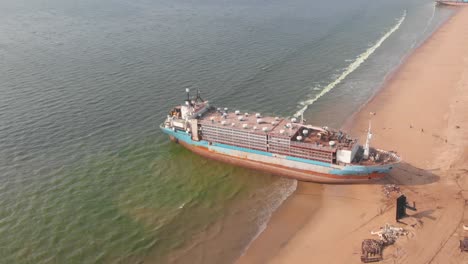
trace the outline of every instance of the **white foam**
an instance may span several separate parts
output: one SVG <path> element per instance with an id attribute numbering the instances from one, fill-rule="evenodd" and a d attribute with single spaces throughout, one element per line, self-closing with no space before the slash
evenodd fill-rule
<path id="1" fill-rule="evenodd" d="M 424 29 L 422 34 L 424 34 L 428 29 L 435 15 L 436 7 L 436 3 L 434 3 L 433 6 L 433 11 L 431 16 L 426 25 L 425 29 Z"/>
<path id="2" fill-rule="evenodd" d="M 398 29 L 406 18 L 406 9 L 402 16 L 398 21 L 394 27 L 393 27 L 385 34 L 372 46 L 360 55 L 346 68 L 344 72 L 339 75 L 334 81 L 329 84 L 318 94 L 314 98 L 303 101 L 298 104 L 302 106 L 302 108 L 294 114 L 295 117 L 299 117 L 306 111 L 308 107 L 320 98 L 331 90 L 338 84 L 343 81 L 346 77 L 360 66 L 363 62 L 367 60 L 368 57 L 374 53 L 377 48 L 381 46 L 384 41 Z"/>
<path id="3" fill-rule="evenodd" d="M 436 7 L 437 3 L 433 3 L 432 15 L 431 16 L 426 24 L 425 28 L 424 29 L 420 34 L 421 38 L 420 39 L 416 39 L 411 45 L 410 50 L 412 50 L 417 46 L 418 46 L 426 39 L 424 36 L 424 35 L 427 31 L 428 30 L 435 15 Z M 407 56 L 406 55 L 400 60 L 400 64 Z"/>

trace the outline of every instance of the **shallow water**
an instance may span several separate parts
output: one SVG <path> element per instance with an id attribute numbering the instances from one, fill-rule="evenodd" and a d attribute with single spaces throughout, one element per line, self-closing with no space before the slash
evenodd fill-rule
<path id="1" fill-rule="evenodd" d="M 170 1 L 126 0 L 78 1 L 2 0 L 0 4 L 0 244 L 2 263 L 120 263 L 182 261 L 195 257 L 195 261 L 216 263 L 233 261 L 258 233 L 271 213 L 295 188 L 295 181 L 202 159 L 168 140 L 157 128 L 170 108 L 183 100 L 185 88 L 200 88 L 204 98 L 229 108 L 290 116 L 312 102 L 303 115 L 310 121 L 337 127 L 378 89 L 386 76 L 415 47 L 451 14 L 451 9 L 435 9 L 431 1 L 394 1 L 380 2 L 361 0 L 331 2 L 298 0 L 288 1 Z M 223 253 L 206 250 L 213 240 Z"/>

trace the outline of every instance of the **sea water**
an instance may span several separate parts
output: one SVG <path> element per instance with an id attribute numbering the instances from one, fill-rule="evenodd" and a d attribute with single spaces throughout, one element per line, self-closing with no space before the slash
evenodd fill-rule
<path id="1" fill-rule="evenodd" d="M 229 263 L 234 261 L 261 231 L 271 214 L 295 188 L 297 182 L 272 175 L 235 167 L 202 158 L 169 141 L 158 127 L 172 107 L 183 102 L 185 88 L 200 89 L 203 98 L 233 110 L 252 111 L 281 116 L 301 115 L 319 125 L 338 127 L 379 89 L 387 76 L 452 13 L 452 9 L 436 8 L 431 0 L 374 1 L 370 0 L 324 1 L 229 0 L 225 1 L 153 0 L 1 0 L 0 5 L 0 263 L 161 263 L 170 262 L 209 263 Z"/>

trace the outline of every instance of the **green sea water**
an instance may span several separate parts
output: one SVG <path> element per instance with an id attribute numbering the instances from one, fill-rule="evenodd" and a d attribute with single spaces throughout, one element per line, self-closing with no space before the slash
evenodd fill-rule
<path id="1" fill-rule="evenodd" d="M 202 158 L 173 143 L 158 128 L 170 109 L 183 101 L 185 88 L 200 88 L 203 97 L 220 106 L 281 116 L 290 116 L 310 103 L 304 116 L 311 122 L 337 127 L 376 92 L 385 78 L 404 58 L 451 14 L 452 10 L 434 7 L 432 1 L 402 0 L 381 2 L 361 0 L 331 2 L 298 0 L 290 1 L 194 1 L 104 0 L 100 1 L 38 0 L 2 0 L 0 4 L 0 263 L 232 263 L 263 228 L 271 214 L 295 188 L 296 181 L 228 165 Z"/>
<path id="2" fill-rule="evenodd" d="M 2 254 L 4 263 L 32 262 L 37 263 L 133 263 L 141 261 L 151 251 L 154 259 L 159 259 L 172 250 L 184 245 L 184 241 L 215 222 L 233 200 L 244 196 L 254 189 L 274 180 L 268 175 L 252 175 L 251 171 L 212 162 L 192 154 L 178 145 L 163 143 L 160 148 L 154 148 L 155 142 L 154 138 L 148 138 L 139 145 L 132 145 L 115 152 L 108 151 L 87 156 L 77 164 L 49 170 L 46 177 L 13 181 L 2 186 L 1 208 L 7 209 L 1 211 Z M 257 177 L 258 179 L 248 179 L 244 177 Z M 210 170 L 204 170 L 205 166 L 210 166 Z"/>

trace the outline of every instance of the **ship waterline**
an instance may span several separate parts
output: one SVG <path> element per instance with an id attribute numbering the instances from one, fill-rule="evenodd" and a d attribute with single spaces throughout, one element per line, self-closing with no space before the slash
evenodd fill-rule
<path id="1" fill-rule="evenodd" d="M 372 169 L 363 167 L 359 168 L 352 168 L 341 170 L 337 167 L 327 167 L 327 165 L 315 165 L 306 161 L 302 162 L 293 160 L 293 157 L 276 157 L 267 153 L 250 153 L 250 151 L 245 151 L 231 148 L 225 145 L 219 145 L 215 143 L 211 145 L 207 142 L 194 142 L 190 139 L 190 135 L 168 129 L 161 126 L 162 131 L 170 135 L 171 140 L 175 141 L 196 154 L 212 159 L 238 166 L 249 168 L 303 181 L 310 181 L 322 183 L 355 183 L 366 182 L 382 178 L 392 169 L 392 164 L 384 166 L 379 166 Z"/>
<path id="2" fill-rule="evenodd" d="M 160 127 L 164 133 L 168 134 L 172 140 L 179 143 L 193 152 L 205 157 L 235 165 L 263 171 L 303 181 L 310 181 L 324 183 L 349 183 L 366 182 L 384 177 L 400 159 L 395 153 L 368 147 L 371 135 L 369 127 L 367 143 L 363 146 L 359 145 L 357 141 L 341 131 L 337 131 L 326 127 L 319 127 L 305 124 L 295 118 L 288 119 L 276 117 L 264 117 L 259 113 L 242 113 L 237 110 L 231 114 L 227 108 L 217 108 L 212 107 L 198 96 L 192 100 L 189 94 L 184 105 L 175 107 L 170 113 L 166 120 Z"/>

